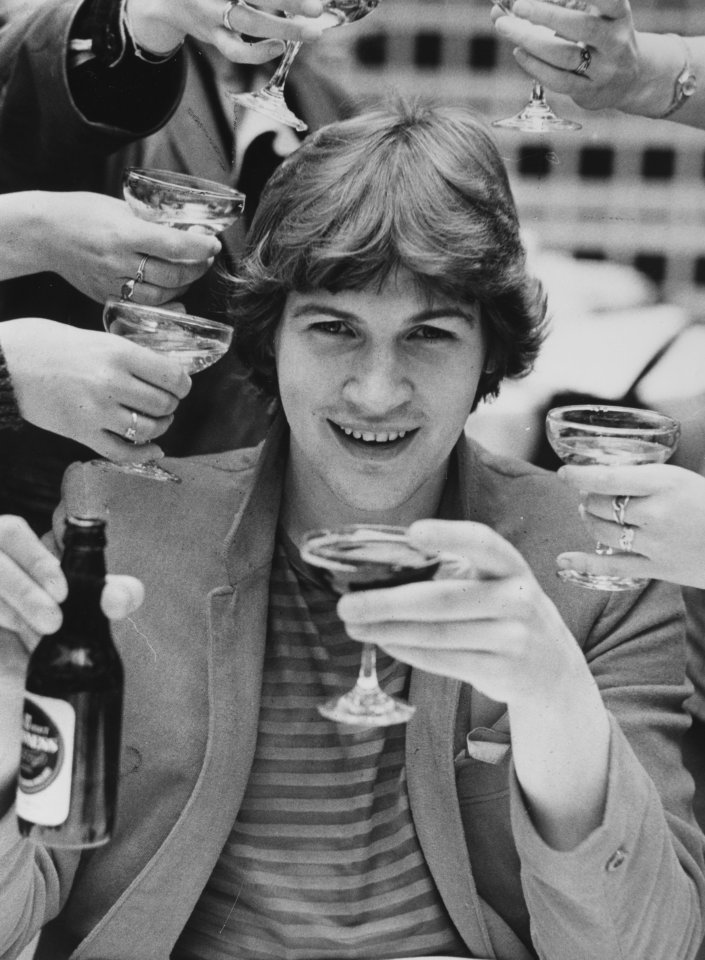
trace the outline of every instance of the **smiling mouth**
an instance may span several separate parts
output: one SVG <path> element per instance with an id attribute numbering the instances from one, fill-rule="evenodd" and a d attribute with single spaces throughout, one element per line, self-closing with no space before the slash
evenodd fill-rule
<path id="1" fill-rule="evenodd" d="M 364 448 L 373 450 L 393 447 L 410 438 L 417 432 L 418 428 L 403 430 L 375 431 L 364 431 L 342 426 L 334 421 L 328 420 L 332 427 L 347 440 L 357 444 Z"/>

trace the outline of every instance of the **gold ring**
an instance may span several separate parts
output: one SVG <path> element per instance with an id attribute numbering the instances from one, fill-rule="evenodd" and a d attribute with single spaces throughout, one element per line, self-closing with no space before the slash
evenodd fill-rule
<path id="1" fill-rule="evenodd" d="M 612 506 L 615 522 L 621 526 L 626 524 L 625 514 L 627 506 L 630 500 L 630 495 L 618 495 L 612 498 Z"/>
<path id="2" fill-rule="evenodd" d="M 635 528 L 628 525 L 624 525 L 618 542 L 620 550 L 627 553 L 633 551 L 633 544 L 635 533 Z"/>
<path id="3" fill-rule="evenodd" d="M 132 301 L 134 294 L 134 289 L 136 281 L 135 279 L 129 279 L 123 283 L 121 289 L 121 299 L 127 301 Z"/>
<path id="4" fill-rule="evenodd" d="M 138 416 L 136 411 L 132 410 L 131 413 L 131 424 L 125 431 L 124 436 L 126 440 L 132 443 L 136 443 L 136 436 L 137 420 Z"/>
<path id="5" fill-rule="evenodd" d="M 144 273 L 147 263 L 149 259 L 149 255 L 145 255 L 141 260 L 135 277 L 135 283 L 140 283 L 144 281 Z"/>

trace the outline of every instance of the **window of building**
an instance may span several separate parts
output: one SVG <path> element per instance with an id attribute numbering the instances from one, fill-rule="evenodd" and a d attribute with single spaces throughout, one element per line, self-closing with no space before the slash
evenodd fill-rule
<path id="1" fill-rule="evenodd" d="M 698 286 L 705 286 L 705 256 L 699 256 L 695 258 L 693 269 L 693 282 Z"/>
<path id="2" fill-rule="evenodd" d="M 610 147 L 593 147 L 584 147 L 579 153 L 579 177 L 586 179 L 608 179 L 613 176 L 615 155 L 614 149 Z"/>
<path id="3" fill-rule="evenodd" d="M 422 32 L 416 35 L 414 45 L 414 63 L 418 68 L 431 69 L 440 67 L 442 62 L 442 37 L 440 33 L 434 32 Z"/>
<path id="4" fill-rule="evenodd" d="M 585 260 L 602 261 L 607 259 L 604 250 L 597 248 L 576 248 L 573 252 L 573 257 L 578 260 Z"/>
<path id="5" fill-rule="evenodd" d="M 644 150 L 642 157 L 641 169 L 642 177 L 646 179 L 673 179 L 675 171 L 675 151 L 670 148 L 648 148 Z"/>
<path id="6" fill-rule="evenodd" d="M 495 37 L 488 35 L 476 35 L 471 37 L 469 42 L 468 61 L 469 65 L 473 70 L 484 71 L 491 71 L 495 69 L 497 65 L 498 55 L 498 43 Z"/>
<path id="7" fill-rule="evenodd" d="M 387 61 L 387 37 L 383 34 L 371 34 L 360 37 L 358 37 L 355 44 L 355 56 L 359 64 L 366 67 L 382 67 Z"/>
<path id="8" fill-rule="evenodd" d="M 667 260 L 665 256 L 661 254 L 647 253 L 649 254 L 638 254 L 634 259 L 634 266 L 657 283 L 662 284 L 666 277 Z"/>
<path id="9" fill-rule="evenodd" d="M 520 175 L 525 177 L 540 178 L 548 176 L 551 171 L 552 163 L 553 151 L 544 145 L 540 144 L 526 144 L 520 147 L 518 155 L 518 171 Z"/>

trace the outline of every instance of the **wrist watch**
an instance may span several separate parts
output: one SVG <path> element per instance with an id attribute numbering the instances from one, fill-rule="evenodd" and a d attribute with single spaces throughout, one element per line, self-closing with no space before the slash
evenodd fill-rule
<path id="1" fill-rule="evenodd" d="M 677 110 L 695 93 L 697 86 L 697 78 L 690 61 L 690 49 L 684 37 L 676 34 L 668 34 L 678 40 L 682 46 L 685 54 L 684 66 L 676 78 L 674 92 L 671 102 L 665 112 L 659 115 L 659 119 L 667 118 Z"/>

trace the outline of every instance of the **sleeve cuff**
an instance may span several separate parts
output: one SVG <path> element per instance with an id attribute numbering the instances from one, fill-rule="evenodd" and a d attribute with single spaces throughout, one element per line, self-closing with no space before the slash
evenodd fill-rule
<path id="1" fill-rule="evenodd" d="M 635 849 L 649 807 L 655 804 L 660 812 L 661 804 L 654 785 L 633 754 L 631 748 L 614 718 L 610 716 L 611 734 L 606 804 L 602 823 L 576 847 L 568 851 L 556 850 L 544 841 L 534 826 L 524 800 L 519 783 L 512 769 L 510 776 L 511 810 L 512 826 L 524 875 L 534 877 L 565 895 L 573 890 L 577 896 L 584 889 L 589 876 L 598 875 L 602 878 L 621 872 Z"/>

